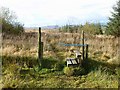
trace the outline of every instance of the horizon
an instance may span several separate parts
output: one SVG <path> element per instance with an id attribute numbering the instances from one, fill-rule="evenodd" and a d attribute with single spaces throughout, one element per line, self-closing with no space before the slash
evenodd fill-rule
<path id="1" fill-rule="evenodd" d="M 55 0 L 31 0 L 27 1 L 21 0 L 13 0 L 11 3 L 11 0 L 5 0 L 0 3 L 0 6 L 9 8 L 10 10 L 15 12 L 17 17 L 18 17 L 18 21 L 19 21 L 24 24 L 24 27 L 37 27 L 41 26 L 42 27 L 47 26 L 51 26 L 55 25 L 62 26 L 68 24 L 74 25 L 79 24 L 83 24 L 87 22 L 94 23 L 102 23 L 106 24 L 108 21 L 108 17 L 110 17 L 111 16 L 112 8 L 116 3 L 119 0 L 99 0 L 101 1 L 93 0 L 85 0 L 87 1 L 79 0 L 57 0 L 59 1 Z"/>
<path id="2" fill-rule="evenodd" d="M 68 24 L 60 25 L 54 24 L 56 25 L 52 25 L 40 26 L 27 26 L 29 27 L 24 26 L 24 28 L 33 28 L 33 29 L 41 27 L 42 29 L 46 29 L 47 27 L 47 29 L 54 28 L 58 28 L 68 25 Z M 79 23 L 81 24 L 69 24 L 75 26 L 80 25 L 85 25 L 85 23 L 83 24 Z M 102 27 L 106 26 L 108 24 L 106 23 L 101 23 L 99 24 L 103 26 Z M 93 22 L 92 24 L 98 24 L 94 22 Z M 92 23 L 89 22 L 85 22 L 90 24 Z"/>

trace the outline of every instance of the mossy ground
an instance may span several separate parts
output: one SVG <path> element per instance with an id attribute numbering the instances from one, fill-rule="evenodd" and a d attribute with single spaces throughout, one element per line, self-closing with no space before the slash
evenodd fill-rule
<path id="1" fill-rule="evenodd" d="M 88 62 L 88 64 L 84 67 L 87 72 L 85 75 L 80 75 L 66 76 L 63 71 L 63 68 L 66 66 L 64 62 L 59 62 L 53 58 L 44 58 L 44 60 L 42 62 L 43 64 L 40 69 L 37 60 L 37 58 L 29 57 L 21 57 L 17 56 L 17 57 L 6 56 L 2 56 L 3 60 L 3 75 L 2 80 L 4 89 L 5 88 L 117 88 L 118 86 L 118 77 L 115 70 L 116 67 L 115 66 L 111 66 L 106 63 L 100 62 L 96 60 L 89 59 Z M 60 67 L 56 67 L 56 63 L 57 64 L 64 65 Z M 31 64 L 33 65 L 30 65 L 30 62 L 35 62 Z M 19 62 L 19 60 L 21 61 L 22 59 L 22 62 Z M 14 61 L 18 59 L 18 61 Z M 21 63 L 25 62 L 24 63 L 24 64 Z"/>

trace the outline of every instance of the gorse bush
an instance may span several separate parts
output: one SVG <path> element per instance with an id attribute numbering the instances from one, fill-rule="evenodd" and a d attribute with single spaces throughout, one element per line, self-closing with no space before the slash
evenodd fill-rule
<path id="1" fill-rule="evenodd" d="M 3 7 L 1 9 L 0 7 L 1 15 L 0 13 L 0 18 L 2 21 L 2 32 L 8 34 L 19 34 L 23 32 L 24 32 L 23 24 L 22 24 L 19 22 L 18 22 L 15 14 L 7 8 Z"/>

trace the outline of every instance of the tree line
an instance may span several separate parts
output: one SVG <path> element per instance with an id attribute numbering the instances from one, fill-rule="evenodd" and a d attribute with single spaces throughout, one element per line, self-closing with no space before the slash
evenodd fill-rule
<path id="1" fill-rule="evenodd" d="M 104 25 L 102 25 L 99 23 L 92 23 L 86 22 L 83 26 L 82 24 L 80 25 L 66 25 L 59 28 L 59 31 L 62 32 L 76 33 L 79 33 L 83 31 L 88 33 L 91 34 L 95 34 L 93 35 L 98 34 L 103 34 L 104 32 Z"/>
<path id="2" fill-rule="evenodd" d="M 60 28 L 59 29 L 60 32 L 68 32 L 72 33 L 76 32 L 77 33 L 82 31 L 82 30 L 88 33 L 93 34 L 102 34 L 113 35 L 119 37 L 120 35 L 120 0 L 118 0 L 118 2 L 116 4 L 113 8 L 114 11 L 110 13 L 112 13 L 112 15 L 113 16 L 109 17 L 109 23 L 108 21 L 107 25 L 104 26 L 99 23 L 91 23 L 87 22 L 83 25 L 67 25 L 63 26 Z M 1 10 L 0 16 L 0 20 L 2 20 L 2 31 L 3 33 L 12 34 L 19 34 L 23 32 L 24 32 L 24 27 L 23 27 L 24 25 L 17 21 L 17 17 L 16 16 L 13 12 L 9 10 L 9 8 L 2 7 Z"/>
<path id="3" fill-rule="evenodd" d="M 83 25 L 72 25 L 66 24 L 66 25 L 59 28 L 59 31 L 62 32 L 70 32 L 71 33 L 76 32 L 77 33 L 82 31 L 82 30 L 88 33 L 93 34 L 102 34 L 111 35 L 119 37 L 120 35 L 120 0 L 118 0 L 117 4 L 114 6 L 113 5 L 113 10 L 115 11 L 111 12 L 113 14 L 111 15 L 113 16 L 109 17 L 109 21 L 108 21 L 107 25 L 103 25 L 100 23 L 91 23 L 87 22 Z"/>
<path id="4" fill-rule="evenodd" d="M 17 17 L 14 12 L 9 10 L 9 8 L 2 7 L 0 8 L 1 14 L 0 15 L 0 19 L 2 22 L 2 33 L 9 34 L 15 34 L 13 35 L 18 34 L 16 35 L 23 33 L 24 31 L 24 26 L 23 28 L 24 25 L 20 23 L 17 19 Z"/>

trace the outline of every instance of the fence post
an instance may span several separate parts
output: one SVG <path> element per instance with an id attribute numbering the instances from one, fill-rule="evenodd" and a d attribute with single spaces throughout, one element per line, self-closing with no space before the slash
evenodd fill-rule
<path id="1" fill-rule="evenodd" d="M 45 43 L 41 42 L 41 56 L 40 58 L 42 61 L 43 57 L 43 44 Z"/>
<path id="2" fill-rule="evenodd" d="M 38 50 L 38 58 L 39 66 L 41 64 L 42 54 L 41 50 L 42 51 L 43 42 L 41 42 L 41 27 L 39 27 L 39 39 L 38 43 L 39 41 L 38 45 L 39 43 L 38 47 L 39 45 Z"/>
<path id="3" fill-rule="evenodd" d="M 88 59 L 88 43 L 86 46 L 86 59 Z"/>
<path id="4" fill-rule="evenodd" d="M 84 61 L 84 31 L 82 31 L 82 42 L 83 46 L 82 49 L 83 57 L 82 55 Z"/>

